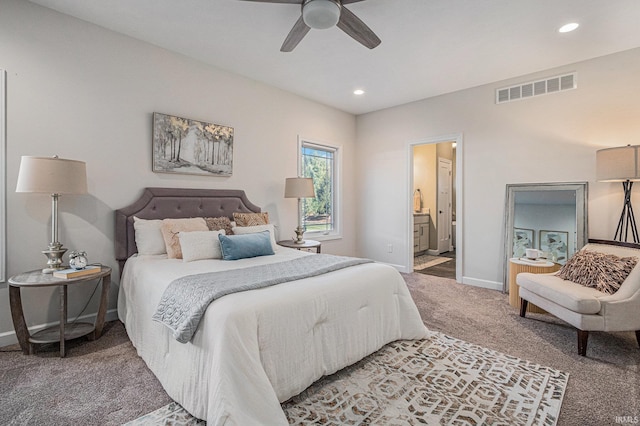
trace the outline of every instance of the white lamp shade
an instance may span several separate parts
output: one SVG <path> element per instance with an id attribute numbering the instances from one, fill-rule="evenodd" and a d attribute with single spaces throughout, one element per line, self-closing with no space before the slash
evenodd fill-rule
<path id="1" fill-rule="evenodd" d="M 640 180 L 639 159 L 640 153 L 638 149 L 640 146 L 629 146 L 603 149 L 596 152 L 596 176 L 598 181 L 609 182 L 614 182 L 630 180 L 633 181 Z"/>
<path id="2" fill-rule="evenodd" d="M 40 157 L 22 156 L 18 178 L 16 192 L 48 193 L 49 194 L 87 194 L 86 163 L 81 161 L 72 160 L 53 157 Z"/>
<path id="3" fill-rule="evenodd" d="M 286 178 L 285 189 L 285 198 L 315 198 L 315 194 L 314 189 L 313 182 L 312 178 L 304 178 L 299 177 L 295 178 Z"/>
<path id="4" fill-rule="evenodd" d="M 307 26 L 316 29 L 327 29 L 335 26 L 338 22 L 340 17 L 341 11 L 340 5 L 332 0 L 312 0 L 305 4 L 302 11 L 303 20 Z"/>

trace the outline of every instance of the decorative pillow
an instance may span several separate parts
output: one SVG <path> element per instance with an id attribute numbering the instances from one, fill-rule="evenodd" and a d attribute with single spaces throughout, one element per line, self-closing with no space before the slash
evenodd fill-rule
<path id="1" fill-rule="evenodd" d="M 222 254 L 218 235 L 225 234 L 225 230 L 218 230 L 214 231 L 204 231 L 178 232 L 183 261 L 188 262 L 205 259 L 222 259 Z"/>
<path id="2" fill-rule="evenodd" d="M 229 218 L 224 216 L 222 217 L 205 217 L 204 219 L 210 231 L 224 230 L 226 235 L 232 235 L 233 233 L 232 228 L 232 224 Z"/>
<path id="3" fill-rule="evenodd" d="M 243 227 L 233 227 L 233 233 L 237 235 L 242 235 L 261 232 L 265 231 L 269 231 L 270 235 L 270 240 L 272 248 L 275 251 L 278 247 L 276 242 L 275 233 L 275 228 L 274 224 L 265 224 L 267 225 L 262 225 Z"/>
<path id="4" fill-rule="evenodd" d="M 221 248 L 223 260 L 234 260 L 275 254 L 271 246 L 269 231 L 261 231 L 263 232 L 241 235 L 234 235 L 228 236 L 221 234 L 218 236 Z"/>
<path id="5" fill-rule="evenodd" d="M 568 260 L 557 273 L 556 275 L 564 280 L 568 280 L 587 287 L 591 287 L 608 294 L 614 294 L 620 287 L 638 261 L 638 257 L 626 257 L 622 258 L 612 254 L 608 254 L 587 250 L 581 250 Z"/>
<path id="6" fill-rule="evenodd" d="M 134 221 L 133 226 L 134 226 L 136 246 L 140 255 L 155 255 L 166 254 L 166 248 L 164 239 L 161 230 L 162 220 L 147 220 L 138 218 L 134 216 Z"/>
<path id="7" fill-rule="evenodd" d="M 269 223 L 269 218 L 267 212 L 255 213 L 235 213 L 234 211 L 233 216 L 234 220 L 237 226 L 251 226 L 264 225 Z"/>
<path id="8" fill-rule="evenodd" d="M 182 255 L 179 238 L 178 236 L 179 232 L 202 231 L 209 231 L 204 218 L 198 218 L 174 219 L 163 219 L 161 229 L 166 248 L 166 251 L 169 259 L 181 259 Z"/>

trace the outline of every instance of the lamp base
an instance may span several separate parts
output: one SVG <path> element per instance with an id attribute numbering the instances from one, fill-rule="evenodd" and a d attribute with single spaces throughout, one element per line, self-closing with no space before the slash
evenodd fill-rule
<path id="1" fill-rule="evenodd" d="M 43 250 L 42 252 L 48 259 L 47 263 L 47 267 L 42 269 L 42 273 L 46 274 L 55 272 L 57 270 L 63 269 L 63 262 L 62 258 L 67 249 L 62 247 L 62 244 L 57 246 L 50 246 L 48 250 Z"/>
<path id="2" fill-rule="evenodd" d="M 640 240 L 638 232 L 631 202 L 631 193 L 633 182 L 628 180 L 623 182 L 622 181 L 625 200 L 614 238 L 617 241 L 626 242 L 628 239 L 629 230 L 631 230 L 631 234 L 634 243 L 640 242 Z"/>
<path id="3" fill-rule="evenodd" d="M 303 240 L 304 229 L 300 226 L 299 226 L 295 229 L 296 237 L 294 240 L 294 243 L 297 244 L 304 244 L 305 242 L 304 238 Z"/>

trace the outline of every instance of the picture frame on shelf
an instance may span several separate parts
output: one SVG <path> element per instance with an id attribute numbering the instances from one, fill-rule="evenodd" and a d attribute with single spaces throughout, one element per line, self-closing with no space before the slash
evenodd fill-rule
<path id="1" fill-rule="evenodd" d="M 565 231 L 559 231 L 541 230 L 539 233 L 539 250 L 547 254 L 547 258 L 548 260 L 561 265 L 565 264 L 568 258 L 568 238 L 569 232 Z"/>
<path id="2" fill-rule="evenodd" d="M 197 175 L 220 176 L 231 176 L 233 165 L 233 152 L 234 128 L 226 126 L 154 112 L 153 117 L 152 148 L 153 164 L 152 168 L 153 172 Z"/>
<path id="3" fill-rule="evenodd" d="M 527 248 L 533 248 L 534 240 L 534 229 L 518 228 L 514 227 L 513 236 L 513 248 L 512 257 L 517 258 L 524 257 Z"/>

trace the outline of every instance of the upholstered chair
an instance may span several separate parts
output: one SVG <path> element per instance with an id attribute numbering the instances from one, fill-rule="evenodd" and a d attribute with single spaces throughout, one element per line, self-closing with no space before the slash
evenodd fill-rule
<path id="1" fill-rule="evenodd" d="M 528 301 L 577 328 L 578 346 L 578 353 L 585 357 L 589 331 L 635 331 L 637 341 L 640 346 L 640 245 L 636 244 L 597 240 L 591 240 L 582 250 L 589 250 L 614 255 L 621 258 L 635 257 L 639 260 L 614 294 L 608 294 L 593 288 L 560 278 L 555 273 L 547 274 L 519 273 L 516 278 L 516 282 L 519 286 L 519 294 L 521 302 L 520 316 L 525 317 Z M 595 269 L 590 267 L 590 272 Z"/>

